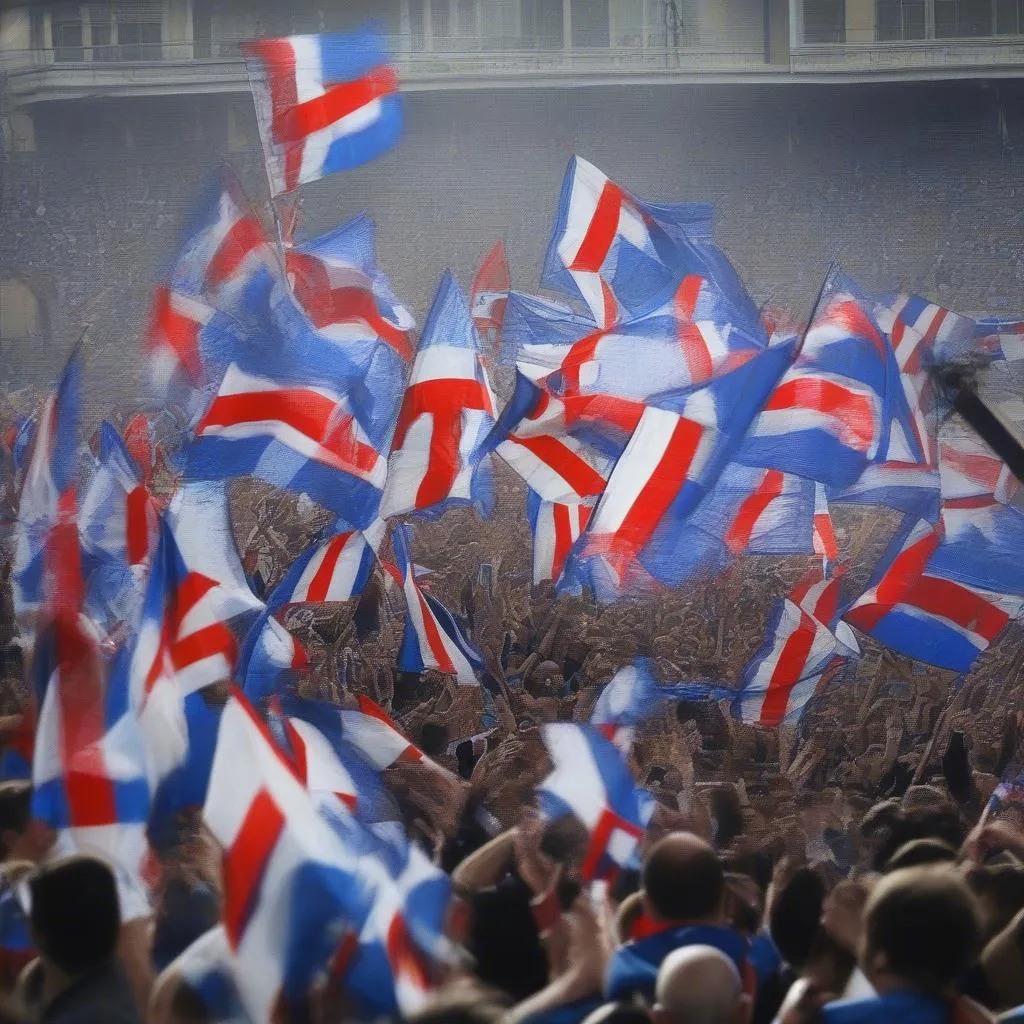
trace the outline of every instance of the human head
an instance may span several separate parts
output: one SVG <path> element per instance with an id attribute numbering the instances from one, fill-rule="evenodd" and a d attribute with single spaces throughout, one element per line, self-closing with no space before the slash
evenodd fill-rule
<path id="1" fill-rule="evenodd" d="M 675 832 L 658 841 L 647 854 L 642 873 L 642 888 L 646 911 L 653 918 L 662 922 L 682 921 L 691 922 L 718 920 L 721 913 L 724 889 L 724 869 L 716 851 L 693 833 Z"/>
<path id="2" fill-rule="evenodd" d="M 772 905 L 769 922 L 770 935 L 784 960 L 798 973 L 802 973 L 812 952 L 819 931 L 825 895 L 825 887 L 819 876 L 810 868 L 802 868 L 795 871 L 784 887 L 777 893 Z"/>
<path id="3" fill-rule="evenodd" d="M 99 966 L 113 954 L 120 930 L 120 913 L 115 879 L 109 867 L 95 858 L 75 855 L 39 869 L 30 881 L 31 902 L 30 921 L 33 938 L 44 960 L 68 975 L 84 974 Z"/>
<path id="4" fill-rule="evenodd" d="M 54 831 L 44 822 L 33 818 L 31 813 L 32 785 L 26 781 L 16 780 L 0 784 L 0 859 L 5 860 L 15 859 L 39 862 L 50 849 L 55 839 Z"/>
<path id="5" fill-rule="evenodd" d="M 744 995 L 740 974 L 730 958 L 715 948 L 703 945 L 691 945 L 673 951 L 662 962 L 657 978 L 654 1017 L 656 1024 L 745 1024 L 749 1017 L 750 1006 L 749 997 Z"/>
<path id="6" fill-rule="evenodd" d="M 964 881 L 950 869 L 942 867 L 916 867 L 893 872 L 881 880 L 868 899 L 861 953 L 861 966 L 870 981 L 881 991 L 908 986 L 937 994 L 944 992 L 972 963 L 979 949 L 981 933 L 980 915 L 974 898 Z"/>
<path id="7" fill-rule="evenodd" d="M 923 838 L 908 842 L 895 851 L 885 864 L 883 869 L 884 873 L 890 873 L 897 870 L 928 865 L 949 864 L 957 860 L 957 849 L 939 839 Z"/>

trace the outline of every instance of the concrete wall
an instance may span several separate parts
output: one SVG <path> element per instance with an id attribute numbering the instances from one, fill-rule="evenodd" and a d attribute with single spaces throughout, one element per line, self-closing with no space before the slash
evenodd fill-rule
<path id="1" fill-rule="evenodd" d="M 846 26 L 846 41 L 851 43 L 862 42 L 873 42 L 875 38 L 875 0 L 846 0 L 845 8 Z"/>
<path id="2" fill-rule="evenodd" d="M 396 150 L 372 165 L 303 188 L 306 233 L 319 234 L 365 208 L 377 221 L 381 261 L 400 295 L 423 317 L 443 268 L 452 266 L 464 286 L 495 239 L 506 240 L 516 288 L 535 289 L 566 161 L 576 151 L 642 196 L 665 200 L 708 200 L 716 205 L 716 233 L 758 302 L 771 300 L 806 315 L 830 259 L 835 258 L 869 290 L 915 289 L 965 311 L 1015 316 L 1024 313 L 1024 239 L 1019 224 L 1024 175 L 1024 85 L 1001 84 L 1011 150 L 1005 150 L 996 128 L 995 91 L 980 83 L 942 85 L 624 88 L 408 95 L 405 138 Z M 108 372 L 110 401 L 131 393 L 131 366 L 154 282 L 165 267 L 203 175 L 228 156 L 254 191 L 264 189 L 250 108 L 241 97 L 55 105 L 36 107 L 36 152 L 10 155 L 4 172 L 0 229 L 0 277 L 20 272 L 53 301 L 53 349 L 32 348 L 0 363 L 0 376 L 46 377 L 86 322 L 92 322 L 97 364 Z M 227 146 L 228 102 L 235 126 L 234 153 Z M 206 104 L 202 134 L 189 126 Z M 122 147 L 129 124 L 135 148 Z"/>

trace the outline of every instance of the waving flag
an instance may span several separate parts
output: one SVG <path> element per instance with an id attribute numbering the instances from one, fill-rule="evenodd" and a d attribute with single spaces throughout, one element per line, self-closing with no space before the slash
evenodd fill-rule
<path id="1" fill-rule="evenodd" d="M 720 555 L 721 541 L 681 528 L 712 488 L 769 393 L 792 359 L 791 343 L 764 350 L 754 359 L 700 389 L 686 391 L 663 402 L 674 405 L 676 410 L 648 407 L 613 472 L 579 546 L 583 567 L 602 600 L 649 585 L 650 578 L 674 586 L 701 564 Z"/>
<path id="2" fill-rule="evenodd" d="M 599 326 L 607 327 L 618 319 L 621 310 L 631 313 L 667 298 L 680 276 L 677 265 L 679 248 L 692 237 L 709 240 L 711 209 L 704 205 L 653 206 L 636 199 L 586 160 L 573 156 L 564 179 L 554 230 L 545 263 L 541 284 L 583 297 Z"/>
<path id="3" fill-rule="evenodd" d="M 157 511 L 152 496 L 141 481 L 140 470 L 113 426 L 105 421 L 99 429 L 99 452 L 95 472 L 83 495 L 79 518 L 79 527 L 84 549 L 94 555 L 111 559 L 126 565 L 139 565 L 146 562 L 152 550 L 157 530 Z"/>
<path id="4" fill-rule="evenodd" d="M 594 396 L 559 399 L 517 372 L 515 392 L 483 445 L 483 451 L 494 450 L 520 475 L 533 491 L 548 501 L 570 504 L 585 501 L 602 494 L 615 461 L 644 412 L 642 404 L 605 396 Z"/>
<path id="5" fill-rule="evenodd" d="M 183 704 L 185 696 L 206 686 L 230 678 L 237 658 L 237 643 L 227 621 L 252 610 L 251 594 L 233 592 L 210 578 L 187 568 L 168 525 L 161 524 L 160 538 L 143 604 L 142 618 L 131 662 L 130 683 L 133 705 L 143 728 L 152 781 L 164 778 L 182 762 L 187 752 L 187 733 Z"/>
<path id="6" fill-rule="evenodd" d="M 300 718 L 286 715 L 283 711 L 279 700 L 271 701 L 270 712 L 270 724 L 279 728 L 282 734 L 284 748 L 290 753 L 292 764 L 299 779 L 313 797 L 326 795 L 335 798 L 352 811 L 356 808 L 358 797 L 354 780 L 335 752 L 329 739 L 312 724 Z"/>
<path id="7" fill-rule="evenodd" d="M 399 415 L 380 515 L 385 518 L 405 513 L 470 502 L 489 509 L 490 496 L 482 493 L 482 481 L 478 481 L 482 466 L 475 456 L 493 426 L 495 413 L 493 398 L 480 355 L 478 341 L 466 303 L 450 273 L 444 274 L 427 321 Z"/>
<path id="8" fill-rule="evenodd" d="M 533 582 L 535 586 L 548 580 L 560 581 L 571 551 L 586 527 L 593 509 L 585 504 L 570 504 L 546 501 L 538 497 L 533 491 L 529 491 L 527 498 L 527 513 L 533 535 Z"/>
<path id="9" fill-rule="evenodd" d="M 619 751 L 593 728 L 566 723 L 544 725 L 543 737 L 554 766 L 552 773 L 539 785 L 538 796 L 542 811 L 553 820 L 570 813 L 575 815 L 587 829 L 590 839 L 581 869 L 583 880 L 614 877 L 618 871 L 635 863 L 638 847 L 653 809 L 653 799 L 637 787 Z"/>
<path id="10" fill-rule="evenodd" d="M 938 470 L 932 466 L 910 463 L 885 462 L 867 466 L 855 482 L 845 488 L 827 488 L 828 500 L 837 504 L 883 506 L 934 521 L 939 513 L 940 480 Z"/>
<path id="11" fill-rule="evenodd" d="M 274 611 L 291 604 L 314 602 L 342 602 L 361 595 L 372 570 L 375 558 L 373 549 L 361 531 L 348 530 L 334 534 L 314 544 L 295 562 L 270 599 L 269 604 Z"/>
<path id="12" fill-rule="evenodd" d="M 1010 362 L 1015 362 L 1024 359 L 1024 321 L 1003 321 L 996 318 L 978 320 L 975 326 L 974 336 L 977 345 L 981 350 L 989 353 L 995 358 L 1000 358 Z"/>
<path id="13" fill-rule="evenodd" d="M 650 660 L 638 658 L 635 663 L 619 670 L 602 691 L 591 715 L 591 725 L 595 726 L 604 737 L 625 753 L 629 752 L 637 726 L 658 712 L 666 696 L 652 674 Z"/>
<path id="14" fill-rule="evenodd" d="M 942 541 L 944 527 L 908 517 L 908 525 L 893 539 L 868 590 L 845 611 L 844 620 L 884 644 L 913 658 L 947 669 L 965 673 L 1014 616 L 1019 616 L 1024 606 L 1024 598 L 972 587 L 948 578 L 931 564 Z"/>
<path id="15" fill-rule="evenodd" d="M 166 281 L 157 287 L 144 345 L 149 361 L 150 380 L 157 394 L 167 398 L 171 388 L 196 389 L 204 383 L 207 354 L 203 346 L 203 332 L 218 310 L 231 316 L 237 313 L 244 290 L 255 273 L 275 263 L 274 252 L 238 181 L 225 168 L 210 180 L 204 196 L 185 231 L 177 260 Z"/>
<path id="16" fill-rule="evenodd" d="M 820 554 L 826 562 L 835 560 L 838 556 L 838 546 L 834 530 L 825 487 L 819 483 L 815 485 L 815 498 L 812 545 L 815 553 Z"/>
<path id="17" fill-rule="evenodd" d="M 484 259 L 474 278 L 470 291 L 470 307 L 474 324 L 483 337 L 489 331 L 500 332 L 511 285 L 507 259 L 503 243 L 498 240 Z"/>
<path id="18" fill-rule="evenodd" d="M 418 762 L 424 760 L 425 755 L 413 744 L 405 738 L 392 720 L 378 705 L 365 695 L 356 695 L 358 710 L 343 709 L 340 713 L 344 737 L 352 745 L 375 767 L 382 770 L 398 762 Z"/>
<path id="19" fill-rule="evenodd" d="M 11 575 L 15 613 L 21 618 L 37 610 L 45 598 L 49 576 L 52 592 L 59 582 L 64 560 L 53 547 L 67 531 L 76 531 L 75 520 L 77 511 L 76 474 L 78 462 L 78 433 L 81 411 L 82 353 L 77 346 L 69 358 L 54 391 L 44 402 L 39 414 L 30 456 L 26 465 L 18 505 L 18 516 L 14 532 L 14 555 Z M 73 546 L 76 565 L 78 560 L 76 534 Z"/>
<path id="20" fill-rule="evenodd" d="M 407 527 L 399 525 L 392 534 L 397 566 L 402 578 L 407 608 L 406 624 L 399 656 L 399 666 L 403 671 L 416 672 L 431 670 L 454 675 L 459 685 L 478 685 L 477 673 L 483 666 L 483 659 L 479 651 L 465 638 L 450 612 L 441 602 L 423 591 L 416 581 L 414 567 L 408 552 Z"/>
<path id="21" fill-rule="evenodd" d="M 593 333 L 598 325 L 591 316 L 579 313 L 563 303 L 548 298 L 510 290 L 505 306 L 501 332 L 501 363 L 514 366 L 521 361 L 520 371 L 535 380 L 547 375 L 557 366 L 566 347 Z M 537 346 L 535 354 L 531 346 Z"/>
<path id="22" fill-rule="evenodd" d="M 242 696 L 236 693 L 224 708 L 203 819 L 223 850 L 224 903 L 222 915 L 238 992 L 251 1020 L 269 1024 L 281 1007 L 306 996 L 317 974 L 327 967 L 344 933 L 358 928 L 368 912 L 368 894 L 357 878 L 357 863 L 325 821 L 284 755 L 276 748 L 264 725 Z"/>
<path id="23" fill-rule="evenodd" d="M 364 214 L 342 225 L 326 235 L 288 250 L 285 255 L 285 268 L 296 299 L 318 331 L 342 344 L 352 337 L 351 330 L 368 329 L 400 358 L 394 367 L 401 373 L 401 362 L 411 360 L 413 354 L 410 335 L 415 326 L 413 316 L 396 298 L 387 279 L 376 263 L 372 221 Z"/>
<path id="24" fill-rule="evenodd" d="M 304 35 L 278 39 L 257 39 L 244 45 L 266 163 L 273 193 L 279 195 L 332 173 L 348 170 L 374 159 L 396 144 L 402 131 L 402 106 L 398 91 L 398 75 L 389 61 L 384 38 L 368 30 L 352 35 Z"/>
<path id="25" fill-rule="evenodd" d="M 847 487 L 855 482 L 869 462 L 887 460 L 892 409 L 890 401 L 892 375 L 897 372 L 890 344 L 868 312 L 865 301 L 847 279 L 834 274 L 827 280 L 818 311 L 804 338 L 802 348 L 792 368 L 783 376 L 754 423 L 736 458 L 742 463 L 782 470 L 838 487 Z"/>
<path id="26" fill-rule="evenodd" d="M 890 335 L 899 366 L 902 372 L 913 374 L 934 364 L 964 356 L 977 347 L 975 322 L 916 295 L 901 294 L 880 299 L 877 305 L 878 321 Z"/>
<path id="27" fill-rule="evenodd" d="M 249 375 L 233 365 L 229 368 L 218 393 L 196 427 L 196 439 L 186 453 L 186 475 L 192 480 L 213 480 L 251 474 L 278 487 L 304 494 L 359 526 L 367 526 L 375 518 L 387 467 L 352 413 L 345 397 L 321 387 L 292 387 L 268 378 Z"/>
<path id="28" fill-rule="evenodd" d="M 255 704 L 270 696 L 281 692 L 311 667 L 309 657 L 303 646 L 285 627 L 269 608 L 252 625 L 238 660 L 237 676 L 248 699 Z"/>

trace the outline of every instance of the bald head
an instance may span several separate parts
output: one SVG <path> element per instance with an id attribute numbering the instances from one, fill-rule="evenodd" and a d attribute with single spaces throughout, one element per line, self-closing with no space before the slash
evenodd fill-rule
<path id="1" fill-rule="evenodd" d="M 692 833 L 676 832 L 663 838 L 651 848 L 644 862 L 642 881 L 648 912 L 660 921 L 693 923 L 717 920 L 721 914 L 724 886 L 724 870 L 717 853 L 704 841 Z"/>
<path id="2" fill-rule="evenodd" d="M 710 946 L 694 945 L 675 950 L 665 958 L 658 973 L 656 989 L 657 1007 L 656 1013 L 659 1024 L 737 1024 L 744 1019 L 745 1003 L 740 975 L 732 960 L 720 951 Z"/>

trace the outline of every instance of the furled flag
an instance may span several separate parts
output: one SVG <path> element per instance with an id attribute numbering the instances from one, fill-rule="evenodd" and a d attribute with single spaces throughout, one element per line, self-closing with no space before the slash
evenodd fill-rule
<path id="1" fill-rule="evenodd" d="M 842 574 L 840 570 L 828 577 L 818 568 L 809 570 L 786 596 L 779 600 L 771 615 L 765 642 L 744 670 L 740 691 L 733 700 L 733 714 L 746 723 L 773 726 L 799 718 L 807 702 L 849 656 L 860 652 L 851 630 L 843 623 L 836 623 Z"/>
<path id="2" fill-rule="evenodd" d="M 838 487 L 847 487 L 854 483 L 869 463 L 900 457 L 889 452 L 890 431 L 893 415 L 890 398 L 891 381 L 897 370 L 889 342 L 872 318 L 865 301 L 850 281 L 834 271 L 827 279 L 813 319 L 795 361 L 769 397 L 736 456 L 744 464 L 779 469 Z"/>
<path id="3" fill-rule="evenodd" d="M 218 392 L 197 425 L 195 440 L 185 452 L 185 475 L 190 480 L 219 480 L 250 474 L 280 488 L 306 495 L 360 527 L 368 526 L 376 517 L 387 466 L 354 416 L 346 396 L 319 386 L 294 386 L 269 377 L 247 373 L 234 364 L 229 367 Z"/>
<path id="4" fill-rule="evenodd" d="M 533 582 L 535 586 L 549 580 L 558 582 L 561 578 L 571 551 L 586 527 L 593 510 L 591 506 L 580 503 L 569 504 L 542 500 L 534 491 L 530 490 L 527 496 L 527 513 L 533 536 Z"/>
<path id="5" fill-rule="evenodd" d="M 380 515 L 384 518 L 427 509 L 439 511 L 453 503 L 471 503 L 486 512 L 492 503 L 486 464 L 476 456 L 493 425 L 495 414 L 494 400 L 480 354 L 478 338 L 463 297 L 450 273 L 444 274 L 422 335 L 397 423 Z"/>
<path id="6" fill-rule="evenodd" d="M 406 623 L 399 655 L 399 666 L 403 671 L 418 672 L 433 670 L 455 676 L 458 685 L 478 685 L 477 672 L 483 668 L 483 656 L 466 638 L 452 615 L 439 600 L 426 593 L 417 583 L 408 547 L 407 527 L 403 525 L 395 528 L 392 536 L 397 566 L 400 574 L 407 607 Z"/>
<path id="7" fill-rule="evenodd" d="M 222 918 L 229 946 L 234 979 L 248 1016 L 255 1022 L 270 1024 L 281 1008 L 306 997 L 317 975 L 326 969 L 346 933 L 359 929 L 369 909 L 368 893 L 357 877 L 357 862 L 324 819 L 283 753 L 277 749 L 266 727 L 242 695 L 236 692 L 224 708 L 203 817 L 206 825 L 223 850 L 224 896 Z"/>
<path id="8" fill-rule="evenodd" d="M 402 109 L 396 69 L 391 65 L 384 37 L 366 29 L 351 35 L 327 34 L 256 40 L 243 44 L 271 189 L 276 196 L 332 173 L 348 170 L 377 158 L 397 143 L 402 131 Z"/>
<path id="9" fill-rule="evenodd" d="M 278 585 L 267 604 L 275 612 L 288 605 L 311 602 L 342 602 L 361 595 L 374 565 L 374 550 L 361 531 L 342 529 L 316 542 L 293 563 L 286 576 Z"/>
<path id="10" fill-rule="evenodd" d="M 653 811 L 653 797 L 637 787 L 619 751 L 594 728 L 575 724 L 560 723 L 543 726 L 543 737 L 555 768 L 537 788 L 541 811 L 552 821 L 571 813 L 577 817 L 589 833 L 589 842 L 581 867 L 582 879 L 613 878 L 621 869 L 633 866 L 637 858 L 637 850 Z"/>
<path id="11" fill-rule="evenodd" d="M 578 547 L 581 569 L 601 600 L 613 599 L 620 594 L 650 587 L 652 579 L 674 587 L 700 566 L 720 557 L 721 541 L 683 527 L 717 481 L 755 417 L 792 358 L 793 342 L 766 349 L 737 369 L 699 388 L 664 397 L 661 403 L 674 409 L 648 407 L 616 466 Z"/>
<path id="12" fill-rule="evenodd" d="M 340 713 L 344 739 L 360 752 L 366 760 L 381 771 L 398 762 L 414 763 L 423 761 L 426 755 L 405 737 L 384 710 L 367 696 L 358 693 L 356 709 L 342 709 Z"/>
<path id="13" fill-rule="evenodd" d="M 738 279 L 725 259 L 710 243 L 711 208 L 703 204 L 654 205 L 635 198 L 587 161 L 575 155 L 570 162 L 563 183 L 559 206 L 542 276 L 542 284 L 584 299 L 599 327 L 610 327 L 622 314 L 631 315 L 666 301 L 684 276 L 692 272 L 699 263 L 712 264 L 720 289 L 737 292 Z M 751 323 L 758 323 L 757 310 L 748 299 L 740 317 Z"/>
<path id="14" fill-rule="evenodd" d="M 187 568 L 169 526 L 162 521 L 157 549 L 143 603 L 142 616 L 132 657 L 130 675 L 132 705 L 139 718 L 146 743 L 150 780 L 155 784 L 182 763 L 187 753 L 187 732 L 183 703 L 186 696 L 204 687 L 231 678 L 239 648 L 228 621 L 252 611 L 252 594 L 235 591 L 207 576 Z"/>
<path id="15" fill-rule="evenodd" d="M 206 384 L 206 365 L 210 354 L 203 346 L 204 331 L 218 311 L 231 317 L 237 313 L 248 283 L 260 269 L 274 265 L 276 258 L 261 224 L 236 178 L 225 168 L 212 178 L 183 235 L 178 257 L 166 280 L 156 288 L 145 343 L 150 384 L 155 396 L 166 401 L 175 400 L 190 408 L 194 391 Z"/>
<path id="16" fill-rule="evenodd" d="M 142 734 L 128 698 L 127 658 L 122 651 L 109 666 L 104 660 L 90 622 L 82 615 L 58 615 L 39 634 L 35 649 L 33 671 L 44 690 L 37 729 L 32 777 L 33 781 L 32 815 L 58 832 L 58 850 L 99 855 L 114 868 L 121 900 L 122 921 L 149 913 L 140 876 L 147 847 L 145 833 L 150 807 L 150 792 Z"/>
<path id="17" fill-rule="evenodd" d="M 869 588 L 844 611 L 844 620 L 892 649 L 929 664 L 963 673 L 969 670 L 979 654 L 987 648 L 1009 622 L 1024 610 L 1024 598 L 966 585 L 948 578 L 933 566 L 933 559 L 942 542 L 943 526 L 908 517 L 906 527 L 896 535 L 882 559 Z"/>
<path id="18" fill-rule="evenodd" d="M 473 322 L 482 337 L 487 337 L 490 332 L 500 333 L 511 286 L 508 263 L 503 242 L 498 241 L 485 257 L 472 283 L 469 299 Z"/>
<path id="19" fill-rule="evenodd" d="M 40 607 L 48 590 L 52 593 L 64 567 L 53 549 L 54 542 L 68 530 L 76 531 L 77 498 L 78 434 L 81 412 L 81 383 L 83 364 L 81 349 L 77 346 L 69 358 L 53 392 L 46 398 L 41 409 L 20 492 L 14 535 L 14 554 L 11 574 L 15 615 L 23 621 Z M 78 557 L 77 531 L 73 546 L 76 564 Z"/>
<path id="20" fill-rule="evenodd" d="M 637 659 L 634 664 L 620 669 L 602 691 L 591 715 L 591 723 L 604 737 L 625 753 L 629 752 L 637 726 L 658 712 L 666 697 L 652 673 L 652 666 L 649 659 Z"/>

